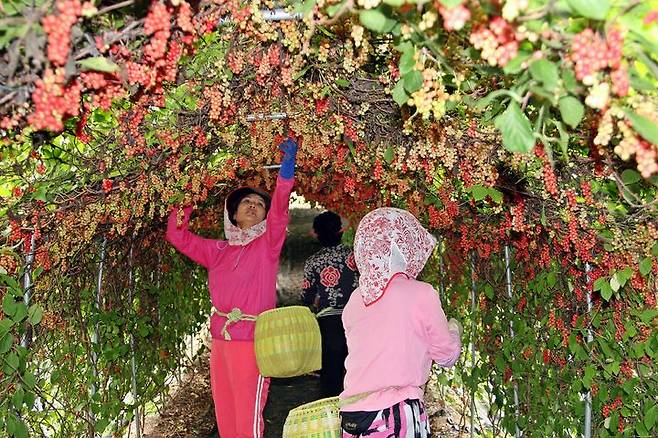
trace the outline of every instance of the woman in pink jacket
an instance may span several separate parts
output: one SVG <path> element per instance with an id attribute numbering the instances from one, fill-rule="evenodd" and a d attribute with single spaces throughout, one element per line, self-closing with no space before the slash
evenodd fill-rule
<path id="1" fill-rule="evenodd" d="M 262 312 L 274 308 L 276 304 L 276 279 L 279 263 L 279 256 L 284 242 L 288 220 L 288 204 L 294 181 L 294 170 L 297 144 L 289 138 L 278 147 L 285 152 L 272 200 L 266 192 L 248 187 L 242 187 L 232 192 L 226 199 L 224 214 L 224 231 L 227 240 L 204 239 L 187 230 L 192 208 L 185 208 L 181 227 L 177 226 L 177 208 L 169 216 L 166 238 L 181 252 L 207 269 L 210 297 L 213 307 L 210 324 L 212 339 L 210 366 L 211 387 L 219 433 L 222 438 L 262 437 L 264 429 L 263 412 L 268 395 L 269 379 L 260 375 L 255 359 L 254 340 L 255 317 Z"/>
<path id="2" fill-rule="evenodd" d="M 346 365 L 345 389 L 340 396 L 343 438 L 351 438 L 361 436 L 372 438 L 396 437 L 405 438 L 424 438 L 430 436 L 428 419 L 423 406 L 423 387 L 428 380 L 433 360 L 443 367 L 451 367 L 459 356 L 461 348 L 461 325 L 455 320 L 447 321 L 437 293 L 430 284 L 415 280 L 425 265 L 437 242 L 409 212 L 394 208 L 380 208 L 366 215 L 359 224 L 354 243 L 355 261 L 360 274 L 359 286 L 351 296 L 342 314 L 348 346 Z"/>

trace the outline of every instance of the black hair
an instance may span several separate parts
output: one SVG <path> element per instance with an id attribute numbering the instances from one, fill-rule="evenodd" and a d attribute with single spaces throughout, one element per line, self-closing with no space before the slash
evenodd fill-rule
<path id="1" fill-rule="evenodd" d="M 234 216 L 241 201 L 248 195 L 255 194 L 261 197 L 265 204 L 266 215 L 270 208 L 271 204 L 271 196 L 262 190 L 250 187 L 241 187 L 231 192 L 228 196 L 226 202 L 226 206 L 229 218 L 232 224 L 237 226 L 238 225 L 234 218 Z"/>
<path id="2" fill-rule="evenodd" d="M 334 246 L 338 245 L 341 241 L 343 233 L 341 232 L 342 226 L 340 215 L 330 211 L 326 211 L 315 217 L 313 223 L 313 228 L 321 244 L 326 247 Z"/>

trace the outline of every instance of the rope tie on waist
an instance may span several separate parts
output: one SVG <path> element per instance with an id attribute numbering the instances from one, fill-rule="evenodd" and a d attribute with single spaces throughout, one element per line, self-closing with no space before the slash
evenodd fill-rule
<path id="1" fill-rule="evenodd" d="M 219 316 L 225 317 L 226 321 L 223 327 L 221 332 L 225 340 L 231 340 L 231 337 L 228 331 L 228 327 L 232 324 L 241 321 L 256 321 L 257 317 L 253 315 L 245 314 L 237 307 L 232 309 L 229 313 L 225 313 L 220 311 L 213 306 L 211 311 Z"/>

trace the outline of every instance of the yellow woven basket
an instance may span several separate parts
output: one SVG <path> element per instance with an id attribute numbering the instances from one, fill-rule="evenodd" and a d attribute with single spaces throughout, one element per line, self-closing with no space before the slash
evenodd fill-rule
<path id="1" fill-rule="evenodd" d="M 255 351 L 257 363 L 261 374 L 267 377 L 290 377 L 302 375 L 321 368 L 321 337 L 318 323 L 315 317 L 306 306 L 289 306 L 265 311 L 258 316 L 255 327 Z"/>
<path id="2" fill-rule="evenodd" d="M 338 396 L 322 399 L 299 406 L 290 411 L 285 422 L 283 430 L 282 438 L 340 438 L 342 435 L 339 411 Z"/>

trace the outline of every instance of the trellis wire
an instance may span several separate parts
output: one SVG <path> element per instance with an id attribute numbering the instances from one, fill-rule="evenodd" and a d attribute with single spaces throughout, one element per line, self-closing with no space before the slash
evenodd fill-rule
<path id="1" fill-rule="evenodd" d="M 140 411 L 138 402 L 137 385 L 137 370 L 135 352 L 135 341 L 134 330 L 131 330 L 130 337 L 131 363 L 131 383 L 133 399 L 133 403 L 135 407 L 134 415 L 136 430 L 136 436 L 140 438 L 141 436 Z M 134 277 L 133 254 L 133 248 L 131 244 L 129 251 L 129 286 L 128 290 L 129 296 L 128 300 L 130 309 L 133 310 Z"/>
<path id="2" fill-rule="evenodd" d="M 105 236 L 101 243 L 100 257 L 97 276 L 96 287 L 96 294 L 94 303 L 96 311 L 99 311 L 101 307 L 101 295 L 104 264 L 106 253 L 107 238 Z M 92 357 L 92 369 L 94 380 L 90 387 L 90 399 L 96 394 L 96 387 L 95 380 L 97 380 L 98 376 L 97 364 L 98 358 L 95 348 L 99 341 L 99 322 L 97 320 L 94 326 L 94 330 L 91 337 L 92 349 L 91 355 Z M 95 424 L 95 416 L 90 407 L 88 413 L 91 423 Z"/>
<path id="3" fill-rule="evenodd" d="M 304 17 L 302 13 L 291 13 L 284 10 L 285 9 L 277 8 L 275 9 L 261 9 L 262 17 L 264 21 L 295 21 L 300 20 Z M 223 17 L 218 20 L 218 24 L 221 25 L 226 24 L 234 22 L 233 21 L 232 17 L 228 16 L 227 17 Z"/>
<path id="4" fill-rule="evenodd" d="M 591 266 L 589 263 L 585 263 L 585 271 L 587 290 L 586 298 L 587 302 L 588 327 L 587 330 L 587 344 L 591 344 L 593 341 L 592 331 L 589 325 L 590 323 L 589 317 L 592 311 L 591 290 L 589 283 L 590 283 L 590 278 Z M 591 394 L 591 390 L 588 390 L 585 396 L 585 408 L 584 431 L 584 438 L 591 438 L 592 417 Z"/>
<path id="5" fill-rule="evenodd" d="M 278 113 L 264 114 L 248 114 L 246 117 L 246 121 L 249 122 L 261 121 L 270 120 L 283 120 L 288 118 L 288 114 L 283 112 L 276 112 Z"/>
<path id="6" fill-rule="evenodd" d="M 471 253 L 471 268 L 470 272 L 471 282 L 471 340 L 470 338 L 471 346 L 471 376 L 472 382 L 474 382 L 473 375 L 475 367 L 475 356 L 476 352 L 475 345 L 475 322 L 476 300 L 475 262 L 475 253 Z M 475 407 L 475 387 L 474 383 L 471 383 L 471 392 L 470 409 L 471 413 L 470 422 L 470 436 L 474 438 L 474 421 L 476 408 Z"/>
<path id="7" fill-rule="evenodd" d="M 34 252 L 35 240 L 34 233 L 32 233 L 30 250 L 26 256 L 23 283 L 24 294 L 23 297 L 25 306 L 29 309 L 32 286 L 32 270 L 34 259 Z M 21 339 L 21 347 L 27 348 L 30 341 L 31 328 L 29 324 L 27 324 L 26 330 Z"/>
<path id="8" fill-rule="evenodd" d="M 505 245 L 504 249 L 506 272 L 506 277 L 507 293 L 510 300 L 510 305 L 512 305 L 511 300 L 513 298 L 512 287 L 512 276 L 510 258 L 510 250 L 508 245 Z M 519 406 L 518 385 L 515 380 L 513 387 L 513 389 L 515 408 L 515 422 L 516 438 L 520 437 L 520 430 L 518 425 L 519 411 Z M 510 320 L 509 326 L 510 334 L 511 338 L 513 339 L 515 335 L 514 333 L 512 320 Z"/>

